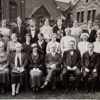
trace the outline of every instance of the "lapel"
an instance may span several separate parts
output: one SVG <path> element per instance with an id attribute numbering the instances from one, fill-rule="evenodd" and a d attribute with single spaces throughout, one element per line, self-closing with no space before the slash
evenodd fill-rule
<path id="1" fill-rule="evenodd" d="M 89 52 L 87 52 L 86 57 L 89 62 Z"/>
<path id="2" fill-rule="evenodd" d="M 51 53 L 49 55 L 50 60 L 53 61 L 54 61 L 54 59 Z"/>
<path id="3" fill-rule="evenodd" d="M 25 58 L 25 57 L 24 53 L 21 52 L 21 56 L 22 66 Z"/>
<path id="4" fill-rule="evenodd" d="M 19 35 L 19 28 L 17 24 L 17 32 Z"/>
<path id="5" fill-rule="evenodd" d="M 57 52 L 56 54 L 55 52 L 54 60 L 55 62 L 58 56 Z"/>
<path id="6" fill-rule="evenodd" d="M 92 61 L 95 55 L 94 51 L 91 57 L 91 61 Z"/>
<path id="7" fill-rule="evenodd" d="M 71 54 L 69 49 L 68 58 L 71 63 Z"/>

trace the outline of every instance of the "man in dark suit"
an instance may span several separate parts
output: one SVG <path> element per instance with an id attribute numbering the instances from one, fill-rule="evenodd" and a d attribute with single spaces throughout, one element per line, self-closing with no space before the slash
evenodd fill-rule
<path id="1" fill-rule="evenodd" d="M 62 59 L 60 54 L 56 52 L 56 46 L 53 42 L 53 44 L 51 44 L 50 51 L 51 52 L 47 54 L 45 58 L 45 64 L 47 71 L 47 76 L 45 82 L 41 88 L 45 88 L 48 84 L 49 83 L 51 83 L 52 93 L 55 93 L 56 86 L 55 85 L 55 76 L 60 75 L 61 71 L 61 69 Z"/>
<path id="2" fill-rule="evenodd" d="M 25 42 L 25 38 L 24 37 L 27 33 L 27 29 L 26 28 L 22 23 L 22 21 L 20 17 L 17 17 L 17 26 L 15 28 L 14 26 L 13 33 L 16 33 L 18 37 L 18 42 L 23 43 Z"/>
<path id="3" fill-rule="evenodd" d="M 64 67 L 61 75 L 63 76 L 64 81 L 66 89 L 65 93 L 67 93 L 69 89 L 69 79 L 71 74 L 75 75 L 76 84 L 75 85 L 75 91 L 78 92 L 78 89 L 76 88 L 78 88 L 81 77 L 81 68 L 80 63 L 81 57 L 80 53 L 76 50 L 74 49 L 75 47 L 75 42 L 71 40 L 69 43 L 70 50 L 64 52 L 63 57 L 63 65 Z"/>
<path id="4" fill-rule="evenodd" d="M 34 19 L 30 19 L 29 22 L 30 26 L 28 28 L 28 33 L 31 35 L 32 39 L 32 43 L 34 43 L 38 40 L 38 36 L 39 30 L 35 25 L 35 20 Z"/>
<path id="5" fill-rule="evenodd" d="M 96 81 L 98 77 L 98 71 L 99 61 L 100 63 L 99 57 L 97 53 L 93 52 L 94 47 L 93 43 L 89 43 L 88 46 L 88 52 L 84 53 L 82 57 L 81 64 L 81 65 L 83 69 L 83 78 L 85 89 L 86 94 L 88 91 L 88 85 L 87 87 L 88 82 L 87 82 L 89 75 L 91 75 L 93 80 L 92 81 L 91 88 L 91 92 L 94 92 L 94 89 Z"/>

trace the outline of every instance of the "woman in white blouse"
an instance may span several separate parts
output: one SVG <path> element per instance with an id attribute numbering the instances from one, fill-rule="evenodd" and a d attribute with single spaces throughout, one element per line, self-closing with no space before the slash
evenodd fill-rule
<path id="1" fill-rule="evenodd" d="M 96 34 L 96 41 L 94 43 L 94 52 L 99 53 L 100 55 L 100 30 L 98 30 Z"/>
<path id="2" fill-rule="evenodd" d="M 40 29 L 40 33 L 43 33 L 44 39 L 47 43 L 48 42 L 51 40 L 51 34 L 53 33 L 53 29 L 50 25 L 50 22 L 48 18 L 44 18 L 43 20 L 43 24 L 44 24 Z"/>
<path id="3" fill-rule="evenodd" d="M 88 33 L 83 33 L 80 38 L 84 41 L 79 42 L 78 44 L 78 48 L 81 54 L 81 58 L 83 54 L 84 53 L 88 51 L 88 45 L 89 41 L 88 43 L 87 41 L 89 37 Z"/>
<path id="4" fill-rule="evenodd" d="M 62 52 L 69 50 L 69 41 L 73 40 L 74 42 L 75 40 L 75 50 L 76 48 L 76 42 L 75 38 L 71 36 L 71 32 L 70 28 L 66 28 L 65 31 L 66 36 L 65 36 L 61 39 L 60 46 L 62 54 L 64 53 Z"/>

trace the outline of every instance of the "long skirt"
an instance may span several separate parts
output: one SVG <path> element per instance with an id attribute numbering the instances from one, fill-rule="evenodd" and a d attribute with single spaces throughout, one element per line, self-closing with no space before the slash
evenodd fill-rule
<path id="1" fill-rule="evenodd" d="M 40 87 L 42 85 L 43 79 L 43 72 L 42 71 L 40 72 L 30 71 L 30 84 L 31 88 L 33 88 L 37 86 Z"/>
<path id="2" fill-rule="evenodd" d="M 0 71 L 0 83 L 2 83 L 6 86 L 10 85 L 9 84 L 9 70 L 10 69 L 6 68 L 2 71 Z"/>

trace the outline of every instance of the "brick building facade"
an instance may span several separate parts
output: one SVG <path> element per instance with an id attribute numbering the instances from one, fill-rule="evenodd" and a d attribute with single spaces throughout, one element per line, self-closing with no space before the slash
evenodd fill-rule
<path id="1" fill-rule="evenodd" d="M 72 14 L 72 20 L 73 20 L 77 19 L 79 23 L 83 23 L 84 21 L 88 22 L 86 21 L 91 20 L 94 22 L 95 21 L 95 17 L 99 12 L 100 14 L 100 0 L 79 0 L 75 6 L 74 7 L 72 11 L 73 16 Z"/>

